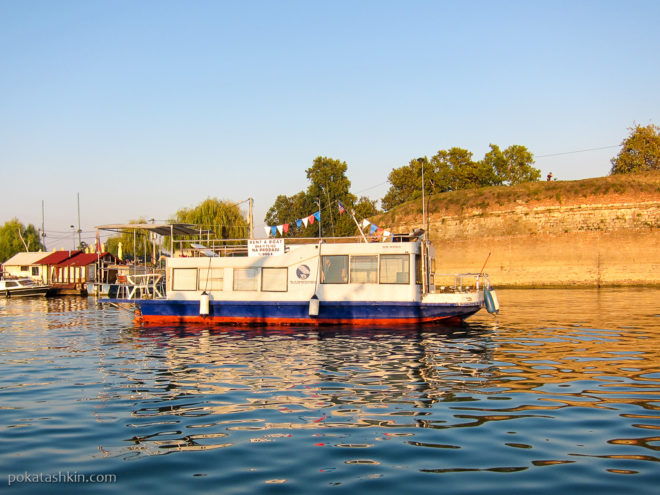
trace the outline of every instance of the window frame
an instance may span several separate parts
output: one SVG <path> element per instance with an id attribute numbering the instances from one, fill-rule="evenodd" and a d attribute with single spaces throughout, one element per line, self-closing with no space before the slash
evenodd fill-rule
<path id="1" fill-rule="evenodd" d="M 403 254 L 393 254 L 381 254 L 379 258 L 379 284 L 394 285 L 409 285 L 411 278 L 410 254 L 407 253 Z M 407 273 L 407 278 L 405 282 L 396 281 L 396 276 L 394 281 L 383 281 L 384 272 L 387 272 L 383 268 L 383 263 L 385 260 L 397 258 L 404 259 L 404 256 L 407 263 L 407 272 L 396 272 L 397 275 L 401 273 Z"/>
<path id="2" fill-rule="evenodd" d="M 349 255 L 321 255 L 321 284 L 334 285 L 349 284 Z M 332 263 L 332 259 L 336 259 L 339 258 L 344 258 L 344 263 L 343 269 L 345 270 L 345 274 L 342 275 L 340 281 L 326 281 L 327 276 L 326 275 L 325 263 L 326 259 Z M 332 267 L 333 271 L 336 267 Z"/>
<path id="3" fill-rule="evenodd" d="M 379 278 L 379 258 L 377 254 L 364 254 L 362 255 L 351 255 L 349 262 L 349 283 L 362 284 L 378 284 Z M 358 271 L 354 269 L 356 263 L 356 259 L 361 258 L 370 258 L 374 260 L 374 270 L 369 269 L 365 270 L 363 269 Z M 369 274 L 374 273 L 373 281 L 368 280 L 364 281 L 354 281 L 354 274 L 359 274 L 357 273 L 367 274 L 366 278 L 369 279 Z"/>
<path id="4" fill-rule="evenodd" d="M 232 287 L 233 291 L 238 292 L 253 292 L 258 290 L 259 288 L 260 271 L 259 268 L 247 267 L 249 268 L 235 267 L 233 270 L 233 274 Z M 247 288 L 243 288 L 237 287 L 237 281 L 254 281 L 254 287 Z M 252 276 L 244 278 L 237 277 L 237 273 L 242 273 L 247 273 L 251 272 L 254 274 Z"/>
<path id="5" fill-rule="evenodd" d="M 224 283 L 225 267 L 212 267 L 210 268 L 200 268 L 198 276 L 198 290 L 207 291 L 224 291 Z M 208 278 L 208 274 L 212 275 L 215 273 L 221 273 L 223 277 L 212 277 Z M 216 287 L 218 280 L 220 283 L 218 288 Z M 207 280 L 211 285 L 211 287 L 208 286 Z"/>
<path id="6" fill-rule="evenodd" d="M 261 274 L 261 292 L 288 292 L 288 267 L 262 267 Z M 270 271 L 284 272 L 284 281 L 283 288 L 274 289 L 266 288 L 266 284 L 264 282 L 264 274 Z"/>
<path id="7" fill-rule="evenodd" d="M 172 291 L 197 291 L 199 277 L 197 268 L 188 268 L 181 267 L 177 268 L 172 268 Z M 192 288 L 181 288 L 176 286 L 177 280 L 177 272 L 184 272 L 186 271 L 194 273 L 194 283 Z"/>

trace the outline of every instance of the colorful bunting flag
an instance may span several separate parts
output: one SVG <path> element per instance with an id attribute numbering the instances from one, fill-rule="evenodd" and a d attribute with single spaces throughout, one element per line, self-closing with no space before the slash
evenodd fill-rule
<path id="1" fill-rule="evenodd" d="M 265 226 L 264 229 L 267 237 L 270 233 L 274 238 L 278 232 L 282 235 L 289 232 L 291 228 L 301 228 L 301 226 L 308 227 L 309 224 L 314 224 L 315 221 L 321 221 L 321 209 L 313 214 L 295 221 L 295 227 L 292 222 L 274 226 Z M 369 228 L 369 234 L 373 235 L 375 232 L 377 236 L 389 237 L 393 236 L 391 232 L 375 225 L 365 218 L 360 224 L 363 229 Z M 339 201 L 337 202 L 341 216 L 346 210 L 345 206 Z"/>

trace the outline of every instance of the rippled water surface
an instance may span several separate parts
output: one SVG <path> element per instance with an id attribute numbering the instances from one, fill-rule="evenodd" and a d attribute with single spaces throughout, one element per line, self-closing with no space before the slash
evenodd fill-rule
<path id="1" fill-rule="evenodd" d="M 465 326 L 379 329 L 329 328 L 140 327 L 133 324 L 132 315 L 113 308 L 100 309 L 92 299 L 75 298 L 0 300 L 0 486 L 17 493 L 70 492 L 153 493 L 462 493 L 658 493 L 660 478 L 660 290 L 652 289 L 498 291 L 503 311 L 496 318 L 482 311 Z M 37 482 L 36 477 L 59 473 L 112 474 L 117 481 L 93 484 Z"/>

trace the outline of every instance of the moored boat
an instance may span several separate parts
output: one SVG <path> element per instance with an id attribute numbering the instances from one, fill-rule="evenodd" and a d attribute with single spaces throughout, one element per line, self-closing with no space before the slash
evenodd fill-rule
<path id="1" fill-rule="evenodd" d="M 51 291 L 51 285 L 40 284 L 29 278 L 18 278 L 16 279 L 4 279 L 0 280 L 0 296 L 6 298 L 34 296 L 45 296 L 49 295 Z"/>
<path id="2" fill-rule="evenodd" d="M 167 258 L 164 295 L 155 292 L 149 293 L 144 298 L 114 299 L 106 302 L 135 304 L 142 323 L 184 323 L 188 322 L 257 325 L 263 324 L 316 325 L 346 324 L 359 325 L 392 325 L 464 320 L 485 306 L 484 290 L 492 290 L 486 273 L 441 274 L 434 271 L 433 247 L 418 234 L 393 236 L 388 242 L 363 242 L 351 239 L 325 239 L 299 244 L 278 239 L 250 240 L 250 249 L 243 245 L 243 256 L 236 256 L 238 249 L 232 251 L 232 256 L 219 256 L 221 250 L 197 245 L 184 256 Z"/>

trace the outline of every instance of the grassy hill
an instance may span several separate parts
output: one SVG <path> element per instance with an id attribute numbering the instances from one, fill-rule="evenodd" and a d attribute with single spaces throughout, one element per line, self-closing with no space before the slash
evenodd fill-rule
<path id="1" fill-rule="evenodd" d="M 531 182 L 514 186 L 499 186 L 449 192 L 426 197 L 429 217 L 459 216 L 466 213 L 492 213 L 498 211 L 508 211 L 521 206 L 529 208 L 553 206 L 571 206 L 597 204 L 601 205 L 660 201 L 660 171 L 626 174 L 572 181 Z M 422 210 L 421 199 L 405 203 L 374 219 L 374 223 L 388 226 L 395 231 L 397 225 L 410 223 L 411 218 L 421 222 Z"/>

